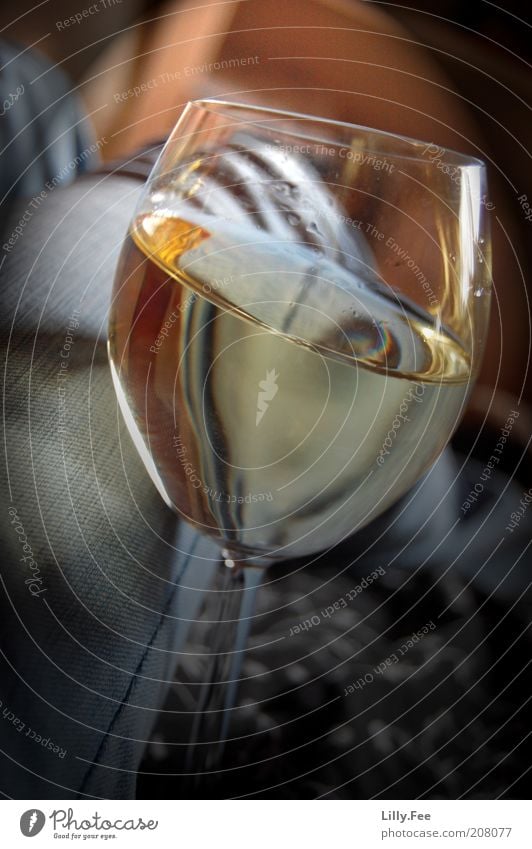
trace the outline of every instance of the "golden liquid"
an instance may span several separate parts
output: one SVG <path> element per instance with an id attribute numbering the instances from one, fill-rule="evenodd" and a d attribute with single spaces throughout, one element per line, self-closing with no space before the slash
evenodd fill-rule
<path id="1" fill-rule="evenodd" d="M 369 277 L 343 268 L 304 245 L 284 244 L 263 233 L 244 234 L 232 225 L 215 224 L 199 214 L 194 224 L 162 212 L 138 218 L 123 249 L 115 282 L 110 329 L 110 353 L 113 375 L 126 422 L 156 486 L 167 502 L 198 527 L 240 550 L 286 558 L 327 548 L 366 524 L 406 492 L 442 450 L 458 421 L 469 386 L 470 364 L 460 345 L 427 315 L 380 290 Z"/>

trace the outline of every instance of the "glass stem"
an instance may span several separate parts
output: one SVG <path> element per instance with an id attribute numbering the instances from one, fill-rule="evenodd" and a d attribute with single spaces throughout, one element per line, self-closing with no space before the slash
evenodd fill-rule
<path id="1" fill-rule="evenodd" d="M 262 582 L 265 566 L 250 565 L 240 566 L 232 560 L 229 553 L 223 552 L 215 574 L 212 588 L 208 593 L 205 618 L 210 624 L 209 652 L 210 657 L 206 680 L 201 690 L 198 708 L 192 727 L 191 738 L 187 751 L 185 768 L 196 775 L 196 784 L 200 783 L 203 774 L 215 771 L 220 767 L 237 693 L 239 676 L 247 644 L 258 588 Z"/>

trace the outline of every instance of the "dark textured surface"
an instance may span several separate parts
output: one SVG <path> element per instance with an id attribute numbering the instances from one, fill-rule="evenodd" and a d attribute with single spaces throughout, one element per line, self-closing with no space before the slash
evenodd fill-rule
<path id="1" fill-rule="evenodd" d="M 412 494 L 356 538 L 311 564 L 289 563 L 270 572 L 260 597 L 234 721 L 222 773 L 206 789 L 195 790 L 190 779 L 179 777 L 188 721 L 196 703 L 201 666 L 193 655 L 209 649 L 199 639 L 185 647 L 186 621 L 194 616 L 202 594 L 182 586 L 207 582 L 210 562 L 175 555 L 176 522 L 150 484 L 119 417 L 106 358 L 105 326 L 113 267 L 132 209 L 139 182 L 101 175 L 49 196 L 3 263 L 0 329 L 5 360 L 5 460 L 0 518 L 2 538 L 1 705 L 25 724 L 21 732 L 9 718 L 0 721 L 1 792 L 14 798 L 129 797 L 135 794 L 136 769 L 143 757 L 138 795 L 168 798 L 209 794 L 227 797 L 253 794 L 297 798 L 327 794 L 335 797 L 522 796 L 528 762 L 526 711 L 530 693 L 528 623 L 530 509 L 512 534 L 505 529 L 528 484 L 509 475 L 494 475 L 465 520 L 459 507 L 475 485 L 499 435 L 485 431 L 474 462 L 448 452 Z M 47 591 L 33 599 L 24 582 L 29 575 L 9 513 L 10 504 L 18 511 Z M 431 619 L 436 627 L 382 674 L 373 671 Z M 71 316 L 77 316 L 69 352 L 64 407 L 60 413 L 57 376 Z M 328 618 L 321 613 L 379 567 L 385 574 Z M 29 728 L 67 751 L 61 758 L 25 734 Z M 317 614 L 320 623 L 290 637 L 292 627 Z M 369 673 L 374 679 L 345 697 L 343 689 Z M 197 541 L 191 533 L 180 547 L 188 552 Z M 25 210 L 21 204 L 7 224 L 7 231 Z M 172 677 L 189 682 L 185 687 L 171 686 Z M 166 707 L 152 732 L 164 694 Z M 210 545 L 195 554 L 214 555 Z"/>

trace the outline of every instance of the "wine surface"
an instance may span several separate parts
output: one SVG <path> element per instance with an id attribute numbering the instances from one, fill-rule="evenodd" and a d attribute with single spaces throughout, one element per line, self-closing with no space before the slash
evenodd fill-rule
<path id="1" fill-rule="evenodd" d="M 225 222 L 191 209 L 185 219 L 163 209 L 136 219 L 122 252 L 114 288 L 109 341 L 112 371 L 122 412 L 151 477 L 168 504 L 201 529 L 241 551 L 283 557 L 298 556 L 329 547 L 370 521 L 405 493 L 442 450 L 459 419 L 469 387 L 470 363 L 460 344 L 428 315 L 382 285 L 363 246 L 347 260 L 300 241 L 286 241 L 254 228 Z"/>

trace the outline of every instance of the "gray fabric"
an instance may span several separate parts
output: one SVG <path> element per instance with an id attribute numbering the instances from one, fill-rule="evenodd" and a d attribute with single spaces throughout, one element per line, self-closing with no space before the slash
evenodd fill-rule
<path id="1" fill-rule="evenodd" d="M 65 185 L 98 161 L 97 151 L 104 141 L 95 142 L 89 119 L 84 115 L 77 97 L 71 93 L 71 83 L 59 68 L 52 68 L 47 60 L 34 51 L 28 51 L 22 45 L 12 44 L 0 39 L 0 150 L 2 158 L 0 173 L 0 205 L 8 198 L 18 196 L 31 197 L 41 192 L 47 181 Z"/>
<path id="2" fill-rule="evenodd" d="M 92 178 L 51 194 L 29 222 L 13 250 L 4 256 L 1 287 L 0 336 L 5 358 L 5 467 L 2 471 L 0 525 L 3 540 L 0 641 L 0 747 L 4 753 L 0 791 L 16 798 L 68 798 L 75 795 L 126 798 L 134 796 L 135 772 L 186 633 L 186 619 L 195 617 L 201 595 L 198 589 L 209 580 L 216 548 L 185 528 L 176 543 L 177 522 L 150 483 L 119 415 L 106 355 L 106 320 L 114 266 L 136 196 L 138 181 Z M 34 733 L 67 751 L 54 753 L 35 739 Z M 23 555 L 24 532 L 38 570 Z M 66 377 L 60 376 L 62 360 L 67 362 Z M 23 203 L 12 214 L 16 223 Z M 64 410 L 58 388 L 64 387 Z"/>

